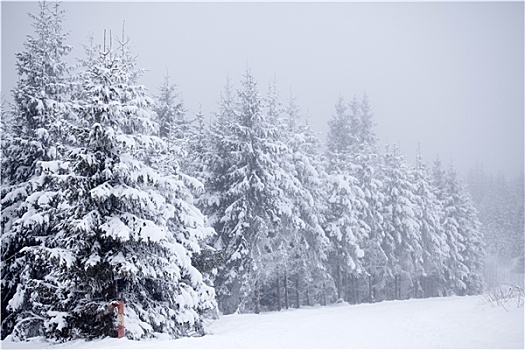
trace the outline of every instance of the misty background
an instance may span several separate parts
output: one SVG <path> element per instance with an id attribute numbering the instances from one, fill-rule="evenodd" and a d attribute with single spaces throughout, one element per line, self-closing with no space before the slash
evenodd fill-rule
<path id="1" fill-rule="evenodd" d="M 235 88 L 246 68 L 250 68 L 259 83 L 261 92 L 266 92 L 269 82 L 275 79 L 283 101 L 295 95 L 304 115 L 308 113 L 311 123 L 324 140 L 339 95 L 349 102 L 355 94 L 359 99 L 366 92 L 372 105 L 379 145 L 397 144 L 410 162 L 414 161 L 418 141 L 426 161 L 432 162 L 439 155 L 445 165 L 452 164 L 463 176 L 477 161 L 487 171 L 513 177 L 523 172 L 524 146 L 524 6 L 523 2 L 503 3 L 217 3 L 64 2 L 61 7 L 66 11 L 64 30 L 70 33 L 68 44 L 75 48 L 68 58 L 72 61 L 83 56 L 83 46 L 87 44 L 90 32 L 98 43 L 102 42 L 104 29 L 112 31 L 113 38 L 120 36 L 125 22 L 125 35 L 130 37 L 139 65 L 147 70 L 141 81 L 155 96 L 166 72 L 182 94 L 188 117 L 192 117 L 201 108 L 209 119 L 217 109 L 217 104 L 228 75 Z M 35 2 L 1 2 L 2 31 L 2 99 L 11 101 L 10 91 L 16 82 L 15 53 L 22 50 L 26 35 L 33 32 L 28 12 L 36 13 L 39 9 Z"/>

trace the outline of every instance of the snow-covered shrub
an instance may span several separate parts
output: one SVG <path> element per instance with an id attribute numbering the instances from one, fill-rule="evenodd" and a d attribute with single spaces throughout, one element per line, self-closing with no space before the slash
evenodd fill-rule
<path id="1" fill-rule="evenodd" d="M 525 298 L 524 290 L 516 285 L 508 284 L 503 284 L 499 286 L 492 288 L 484 294 L 482 300 L 483 304 L 487 304 L 493 307 L 501 307 L 507 310 L 512 307 L 516 307 L 518 308 L 523 307 Z"/>

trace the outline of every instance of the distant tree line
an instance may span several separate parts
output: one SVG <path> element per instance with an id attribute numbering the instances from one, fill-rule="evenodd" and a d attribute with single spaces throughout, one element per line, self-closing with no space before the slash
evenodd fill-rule
<path id="1" fill-rule="evenodd" d="M 102 337 L 114 333 L 114 319 L 104 311 L 111 300 L 126 300 L 126 336 L 135 340 L 166 332 L 173 337 L 204 335 L 203 318 L 215 313 L 254 312 L 344 301 L 358 303 L 400 299 L 473 294 L 483 292 L 484 232 L 469 194 L 452 167 L 444 169 L 438 159 L 428 167 L 418 149 L 416 163 L 411 166 L 395 146 L 380 152 L 373 128 L 373 115 L 368 98 L 339 99 L 329 125 L 327 141 L 323 144 L 292 97 L 282 104 L 275 82 L 263 96 L 252 73 L 248 70 L 235 91 L 228 80 L 212 122 L 206 123 L 202 111 L 190 116 L 175 86 L 166 78 L 154 99 L 138 81 L 142 73 L 129 49 L 128 39 L 124 37 L 86 46 L 86 54 L 74 68 L 64 62 L 71 49 L 62 30 L 63 13 L 57 4 L 39 3 L 40 13 L 33 15 L 35 34 L 27 37 L 23 52 L 17 54 L 18 83 L 12 90 L 13 107 L 2 112 L 2 218 L 1 222 L 2 274 L 2 338 L 23 339 L 38 336 L 59 340 Z M 520 216 L 523 223 L 523 197 Z"/>
<path id="2" fill-rule="evenodd" d="M 469 172 L 467 178 L 467 184 L 480 219 L 485 244 L 486 256 L 484 271 L 485 279 L 488 287 L 496 287 L 503 283 L 511 283 L 524 288 L 525 253 L 524 244 L 525 239 L 524 230 L 524 177 L 522 172 L 518 177 L 509 180 L 501 173 L 496 176 L 485 171 L 479 162 Z"/>

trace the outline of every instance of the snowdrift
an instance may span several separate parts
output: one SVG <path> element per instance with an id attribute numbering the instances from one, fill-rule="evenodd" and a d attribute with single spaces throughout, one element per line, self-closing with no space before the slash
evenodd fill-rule
<path id="1" fill-rule="evenodd" d="M 524 307 L 511 306 L 506 310 L 501 307 L 493 307 L 484 301 L 483 296 L 469 296 L 410 300 L 402 301 L 390 301 L 373 304 L 350 305 L 343 303 L 323 307 L 318 306 L 259 314 L 227 315 L 208 323 L 205 337 L 171 340 L 162 338 L 144 341 L 135 341 L 109 338 L 88 342 L 81 340 L 60 344 L 52 344 L 38 339 L 31 342 L 19 343 L 2 341 L 2 349 L 101 349 L 153 349 L 254 348 L 417 348 L 459 348 L 524 349 Z"/>

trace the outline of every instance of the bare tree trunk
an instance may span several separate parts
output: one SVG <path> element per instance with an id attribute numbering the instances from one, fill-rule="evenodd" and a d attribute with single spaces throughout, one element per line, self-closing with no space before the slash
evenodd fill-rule
<path id="1" fill-rule="evenodd" d="M 358 286 L 359 288 L 359 280 L 357 276 L 352 276 L 352 295 L 354 303 L 354 304 L 358 304 L 360 301 L 360 296 Z"/>
<path id="2" fill-rule="evenodd" d="M 307 285 L 306 287 L 306 302 L 308 306 L 311 306 L 311 303 L 309 291 L 309 287 Z"/>
<path id="3" fill-rule="evenodd" d="M 289 304 L 288 285 L 287 271 L 285 267 L 284 276 L 284 290 L 285 304 L 285 308 L 287 309 L 289 308 Z"/>
<path id="4" fill-rule="evenodd" d="M 343 283 L 344 289 L 344 295 L 345 301 L 346 301 L 350 303 L 351 294 L 352 295 L 350 291 L 351 286 L 350 285 L 352 276 L 350 275 L 346 275 L 344 279 L 344 285 Z"/>
<path id="5" fill-rule="evenodd" d="M 399 300 L 398 293 L 398 276 L 399 275 L 395 274 L 394 279 L 394 300 Z"/>
<path id="6" fill-rule="evenodd" d="M 323 283 L 322 296 L 322 305 L 324 306 L 328 305 L 327 304 L 326 296 L 325 283 Z"/>
<path id="7" fill-rule="evenodd" d="M 341 299 L 341 269 L 339 261 L 337 264 L 336 278 L 337 284 L 337 296 L 338 300 Z"/>
<path id="8" fill-rule="evenodd" d="M 347 285 L 346 292 L 345 292 L 347 296 L 348 302 L 350 302 L 354 304 L 356 303 L 355 296 L 355 281 L 356 277 L 352 274 L 350 274 L 347 279 Z"/>
<path id="9" fill-rule="evenodd" d="M 358 279 L 354 274 L 350 274 L 349 277 L 349 294 L 348 298 L 352 300 L 349 301 L 353 304 L 357 304 L 356 291 L 357 287 L 359 283 Z"/>
<path id="10" fill-rule="evenodd" d="M 281 298 L 280 285 L 280 278 L 279 273 L 277 270 L 276 288 L 276 293 L 277 309 L 279 312 L 282 308 Z"/>
<path id="11" fill-rule="evenodd" d="M 369 274 L 368 279 L 368 285 L 369 289 L 368 302 L 371 303 L 373 302 L 373 289 L 372 291 L 373 286 L 372 282 L 373 282 L 372 276 L 373 275 Z"/>
<path id="12" fill-rule="evenodd" d="M 297 273 L 296 276 L 295 284 L 296 292 L 296 308 L 300 308 L 300 299 L 299 282 L 299 273 Z"/>
<path id="13" fill-rule="evenodd" d="M 388 280 L 388 286 L 387 284 L 388 291 L 387 289 L 388 296 L 388 300 L 393 300 L 397 297 L 395 297 L 396 293 L 394 282 L 394 278 L 393 275 L 391 278 L 389 275 Z"/>
<path id="14" fill-rule="evenodd" d="M 385 292 L 386 300 L 393 300 L 393 297 L 391 293 L 391 288 L 392 280 L 390 276 L 388 276 L 385 283 Z"/>
<path id="15" fill-rule="evenodd" d="M 401 290 L 402 285 L 401 281 L 402 277 L 401 275 L 396 276 L 398 277 L 398 290 L 397 299 L 400 300 L 402 299 L 401 294 L 402 296 Z"/>
<path id="16" fill-rule="evenodd" d="M 255 314 L 259 314 L 260 312 L 260 296 L 259 283 L 258 278 L 255 283 Z"/>

